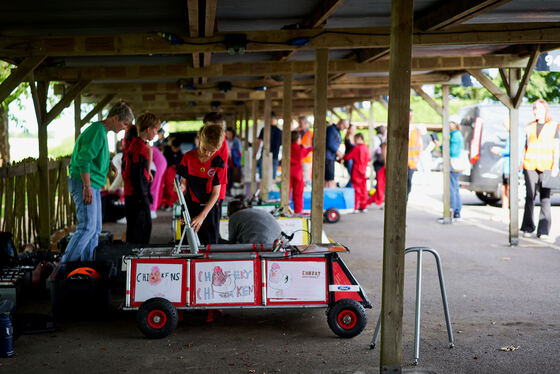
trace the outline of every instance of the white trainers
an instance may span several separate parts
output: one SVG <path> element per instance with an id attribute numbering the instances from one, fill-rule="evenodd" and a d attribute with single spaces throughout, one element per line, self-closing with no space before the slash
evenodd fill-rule
<path id="1" fill-rule="evenodd" d="M 124 217 L 116 221 L 116 223 L 121 224 L 127 224 L 127 222 L 126 217 Z"/>
<path id="2" fill-rule="evenodd" d="M 539 236 L 538 235 L 538 240 L 539 239 L 548 243 L 553 243 L 556 241 L 553 238 L 548 235 L 544 234 Z"/>
<path id="3" fill-rule="evenodd" d="M 157 214 L 156 211 L 151 210 L 151 217 L 152 219 L 156 219 L 157 218 Z"/>
<path id="4" fill-rule="evenodd" d="M 528 238 L 532 237 L 533 233 L 533 232 L 522 231 L 522 236 L 526 238 Z"/>

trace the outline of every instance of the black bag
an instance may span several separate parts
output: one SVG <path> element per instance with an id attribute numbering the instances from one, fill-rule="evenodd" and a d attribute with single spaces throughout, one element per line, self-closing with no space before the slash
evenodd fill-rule
<path id="1" fill-rule="evenodd" d="M 0 269 L 17 265 L 17 251 L 12 239 L 13 235 L 8 232 L 0 232 Z"/>

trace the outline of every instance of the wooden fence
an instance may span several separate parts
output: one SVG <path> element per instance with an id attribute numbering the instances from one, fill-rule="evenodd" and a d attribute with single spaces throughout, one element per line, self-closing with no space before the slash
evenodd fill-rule
<path id="1" fill-rule="evenodd" d="M 0 209 L 2 213 L 0 219 L 0 230 L 11 232 L 14 236 L 14 241 L 18 247 L 25 244 L 34 244 L 37 248 L 39 235 L 39 191 L 43 187 L 39 178 L 37 160 L 30 158 L 7 167 L 0 168 Z M 50 232 L 52 233 L 59 229 L 76 224 L 75 208 L 68 187 L 68 172 L 69 156 L 55 160 L 49 160 L 49 178 L 51 223 Z"/>

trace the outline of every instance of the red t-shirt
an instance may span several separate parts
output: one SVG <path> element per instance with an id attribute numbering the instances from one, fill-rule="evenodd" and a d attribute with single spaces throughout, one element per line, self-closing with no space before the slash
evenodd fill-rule
<path id="1" fill-rule="evenodd" d="M 312 147 L 305 147 L 298 143 L 295 142 L 291 144 L 290 163 L 290 175 L 293 176 L 299 175 L 303 176 L 302 162 L 305 157 L 312 151 Z"/>
<path id="2" fill-rule="evenodd" d="M 123 153 L 122 169 L 124 184 L 124 192 L 125 196 L 135 196 L 140 197 L 142 196 L 147 198 L 149 189 L 149 169 L 148 160 L 149 158 L 147 145 L 140 137 L 132 137 L 128 142 L 126 149 Z"/>
<path id="3" fill-rule="evenodd" d="M 177 169 L 177 174 L 187 180 L 187 190 L 185 196 L 186 200 L 198 203 L 206 203 L 209 201 L 213 187 L 217 185 L 225 185 L 227 178 L 227 169 L 226 171 L 227 159 L 225 161 L 220 154 L 221 149 L 209 160 L 203 163 L 199 160 L 196 148 L 186 153 L 185 153 Z M 226 155 L 227 153 L 227 145 L 226 147 Z"/>
<path id="4" fill-rule="evenodd" d="M 361 178 L 366 178 L 366 171 L 368 164 L 370 160 L 369 153 L 369 148 L 365 143 L 361 143 L 356 145 L 349 153 L 344 156 L 344 160 L 353 160 L 352 173 L 351 179 L 356 177 Z"/>

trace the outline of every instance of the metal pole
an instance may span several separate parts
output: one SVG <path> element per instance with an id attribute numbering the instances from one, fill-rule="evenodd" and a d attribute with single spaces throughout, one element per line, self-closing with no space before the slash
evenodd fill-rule
<path id="1" fill-rule="evenodd" d="M 420 327 L 420 321 L 421 299 L 422 277 L 422 250 L 417 250 L 417 271 L 416 294 L 415 317 L 415 323 L 414 346 L 414 357 L 415 359 L 414 364 L 417 365 L 419 357 L 419 349 Z"/>

